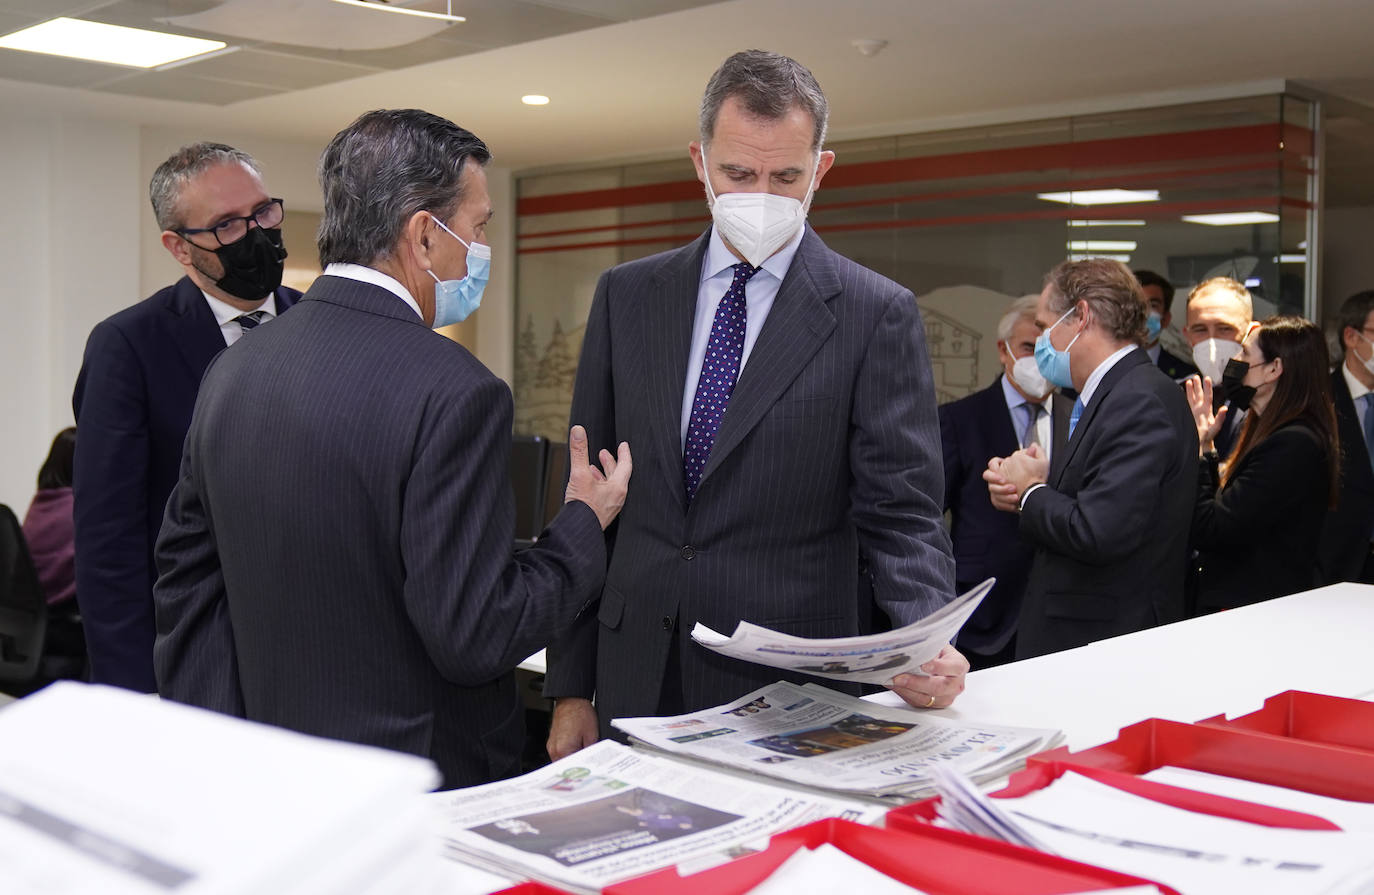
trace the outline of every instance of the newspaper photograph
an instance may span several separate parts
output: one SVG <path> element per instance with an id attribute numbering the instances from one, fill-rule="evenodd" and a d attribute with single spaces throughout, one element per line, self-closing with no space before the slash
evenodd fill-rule
<path id="1" fill-rule="evenodd" d="M 616 719 L 612 725 L 642 744 L 672 754 L 783 779 L 802 786 L 867 795 L 918 798 L 932 791 L 931 765 L 944 761 L 979 782 L 998 778 L 1020 767 L 1025 758 L 1058 742 L 1060 731 L 970 724 L 854 698 L 812 683 L 804 686 L 780 682 L 755 691 L 731 703 L 680 716 Z"/>
<path id="2" fill-rule="evenodd" d="M 714 856 L 721 861 L 765 847 L 771 834 L 828 816 L 870 823 L 882 815 L 883 807 L 799 792 L 739 778 L 604 740 L 580 752 L 516 779 L 433 795 L 440 805 L 446 854 L 452 859 L 496 872 L 534 878 L 575 890 L 596 891 L 611 883 L 685 862 L 697 863 Z"/>
<path id="3" fill-rule="evenodd" d="M 886 633 L 840 638 L 808 638 L 785 634 L 742 620 L 731 635 L 727 637 L 698 622 L 690 633 L 694 641 L 723 655 L 749 662 L 832 679 L 883 685 L 902 673 L 925 675 L 919 667 L 936 657 L 945 645 L 952 642 L 958 631 L 996 583 L 991 577 L 920 621 Z"/>

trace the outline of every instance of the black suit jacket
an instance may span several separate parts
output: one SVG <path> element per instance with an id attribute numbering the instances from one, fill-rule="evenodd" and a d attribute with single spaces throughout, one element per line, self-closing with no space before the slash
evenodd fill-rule
<path id="1" fill-rule="evenodd" d="M 1139 348 L 1118 361 L 1103 377 L 1064 449 L 1052 456 L 1048 484 L 1027 495 L 1020 518 L 1020 530 L 1037 548 L 1018 629 L 1017 658 L 1028 658 L 1183 619 L 1189 526 L 1197 494 L 1198 444 L 1195 424 L 1181 388 L 1151 364 L 1145 351 Z"/>
<path id="2" fill-rule="evenodd" d="M 1254 603 L 1310 589 L 1317 585 L 1317 547 L 1329 497 L 1329 474 L 1325 445 L 1315 431 L 1300 423 L 1289 423 L 1253 446 L 1235 467 L 1226 488 L 1218 490 L 1220 479 L 1216 461 L 1201 460 L 1197 504 L 1193 515 L 1192 542 L 1199 552 L 1198 612 L 1205 613 Z"/>
<path id="3" fill-rule="evenodd" d="M 1364 564 L 1370 553 L 1370 536 L 1374 529 L 1374 474 L 1359 418 L 1340 365 L 1338 365 L 1331 378 L 1341 452 L 1341 489 L 1338 506 L 1324 517 L 1318 551 L 1321 579 L 1323 583 L 1360 580 Z"/>
<path id="4" fill-rule="evenodd" d="M 1177 381 L 1198 372 L 1195 366 L 1191 363 L 1174 355 L 1161 347 L 1157 361 L 1157 365 L 1162 372 L 1171 379 Z"/>
<path id="5" fill-rule="evenodd" d="M 79 434 L 74 463 L 74 506 L 77 593 L 94 681 L 149 692 L 156 689 L 151 655 L 155 631 L 152 597 L 154 579 L 153 548 L 168 499 L 178 475 L 183 444 L 203 374 L 214 357 L 226 348 L 222 332 L 200 289 L 187 277 L 99 323 L 90 334 L 72 399 Z M 283 286 L 275 294 L 278 314 L 288 311 L 301 294 Z"/>
<path id="6" fill-rule="evenodd" d="M 1006 645 L 1015 631 L 1034 548 L 1019 535 L 1016 515 L 993 508 L 983 473 L 992 457 L 1007 457 L 1020 447 L 1004 392 L 1002 375 L 990 387 L 939 408 L 945 475 L 944 509 L 951 514 L 951 535 L 956 566 L 956 590 L 962 593 L 989 577 L 996 577 L 997 583 L 962 628 L 956 641 L 959 648 L 990 655 Z M 1072 401 L 1056 393 L 1051 404 L 1051 457 L 1065 446 Z"/>
<path id="7" fill-rule="evenodd" d="M 158 544 L 156 667 L 162 696 L 295 730 L 428 756 L 438 763 L 447 786 L 471 785 L 518 773 L 524 719 L 512 672 L 518 662 L 543 646 L 595 595 L 605 568 L 604 539 L 594 513 L 581 501 L 565 506 L 536 545 L 513 556 L 514 498 L 508 475 L 513 410 L 510 389 L 458 344 L 430 331 L 408 305 L 380 286 L 323 275 L 290 315 L 251 334 L 221 355 L 207 372 L 187 439 L 183 467 Z"/>
<path id="8" fill-rule="evenodd" d="M 688 634 L 698 620 L 727 635 L 743 619 L 797 635 L 830 637 L 856 634 L 866 608 L 858 594 L 861 551 L 873 581 L 874 597 L 896 624 L 905 624 L 948 602 L 953 597 L 953 562 L 939 507 L 942 484 L 934 390 L 919 311 L 910 291 L 832 252 L 808 227 L 733 392 L 694 500 L 687 503 L 683 481 L 680 417 L 701 269 L 710 231 L 689 246 L 613 268 L 601 276 L 590 313 L 575 386 L 571 420 L 587 426 L 592 451 L 630 441 L 636 470 L 617 524 L 599 613 L 582 620 L 572 637 L 552 652 L 545 693 L 550 696 L 595 696 L 604 732 L 612 718 L 657 713 L 673 640 L 677 641 L 682 696 L 688 710 L 725 702 L 782 676 L 777 670 L 720 656 L 697 645 Z"/>

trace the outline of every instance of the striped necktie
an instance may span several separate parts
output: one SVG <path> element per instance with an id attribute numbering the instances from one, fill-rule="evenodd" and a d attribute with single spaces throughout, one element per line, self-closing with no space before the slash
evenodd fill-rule
<path id="1" fill-rule="evenodd" d="M 233 319 L 239 324 L 243 333 L 246 333 L 261 324 L 268 316 L 267 310 L 258 310 L 253 312 L 245 313 Z"/>

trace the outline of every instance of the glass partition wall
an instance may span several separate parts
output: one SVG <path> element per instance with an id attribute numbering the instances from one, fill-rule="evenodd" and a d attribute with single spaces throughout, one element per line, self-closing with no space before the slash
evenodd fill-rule
<path id="1" fill-rule="evenodd" d="M 1174 324 L 1163 340 L 1186 356 L 1179 334 L 1187 288 L 1212 275 L 1227 274 L 1245 282 L 1256 297 L 1256 313 L 1315 313 L 1305 259 L 1315 252 L 1316 114 L 1315 104 L 1289 95 L 1268 96 L 829 144 L 838 158 L 814 200 L 809 221 L 831 248 L 913 289 L 923 311 L 939 401 L 954 400 L 990 383 L 998 372 L 995 325 L 1010 299 L 1039 291 L 1044 273 L 1065 257 L 1108 256 L 1166 275 L 1178 288 Z M 521 177 L 517 180 L 516 431 L 563 440 L 583 325 L 598 277 L 609 266 L 687 243 L 710 223 L 703 192 L 684 150 L 682 157 L 661 162 Z"/>

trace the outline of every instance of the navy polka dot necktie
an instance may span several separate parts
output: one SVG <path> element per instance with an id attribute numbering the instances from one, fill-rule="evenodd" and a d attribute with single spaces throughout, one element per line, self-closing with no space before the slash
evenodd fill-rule
<path id="1" fill-rule="evenodd" d="M 733 280 L 716 310 L 691 409 L 684 451 L 684 480 L 688 501 L 693 500 L 740 370 L 745 336 L 746 320 L 745 284 L 759 270 L 745 262 L 734 265 Z"/>

